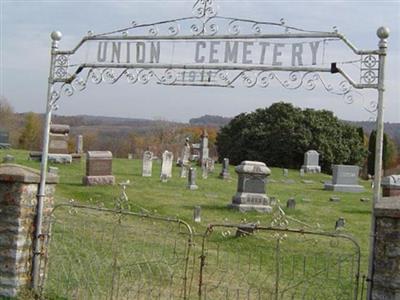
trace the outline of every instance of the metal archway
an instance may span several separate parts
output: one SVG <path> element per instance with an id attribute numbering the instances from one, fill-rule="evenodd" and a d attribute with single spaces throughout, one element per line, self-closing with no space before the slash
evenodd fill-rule
<path id="1" fill-rule="evenodd" d="M 311 91 L 319 82 L 327 92 L 343 96 L 349 102 L 359 89 L 370 89 L 378 91 L 377 104 L 372 108 L 365 109 L 376 111 L 376 128 L 375 169 L 373 207 L 381 197 L 383 127 L 384 75 L 389 29 L 381 26 L 376 32 L 379 39 L 378 49 L 368 50 L 359 50 L 342 34 L 335 29 L 331 32 L 319 31 L 311 31 L 287 25 L 284 20 L 277 22 L 260 22 L 252 20 L 218 16 L 215 2 L 211 0 L 197 0 L 193 6 L 193 16 L 147 24 L 133 24 L 128 27 L 100 34 L 88 33 L 72 50 L 59 50 L 59 42 L 62 36 L 60 32 L 51 33 L 52 42 L 41 165 L 41 177 L 38 195 L 37 216 L 35 238 L 33 253 L 33 288 L 38 289 L 39 273 L 43 202 L 45 195 L 45 188 L 50 126 L 52 112 L 63 93 L 70 96 L 75 92 L 85 89 L 91 80 L 95 85 L 103 82 L 114 83 L 125 77 L 129 83 L 147 83 L 151 81 L 163 85 L 234 87 L 241 80 L 246 87 L 258 86 L 267 88 L 273 81 L 288 89 L 296 89 L 302 86 Z M 320 66 L 318 62 L 318 53 L 328 40 L 339 42 L 358 58 L 360 77 L 356 81 L 335 58 L 330 58 L 329 66 Z M 92 56 L 97 58 L 90 62 L 87 58 L 72 62 L 85 45 L 97 42 L 97 52 Z M 320 74 L 339 74 L 342 78 L 338 89 L 325 82 Z M 194 55 L 192 60 L 178 54 L 179 59 L 171 62 L 171 58 L 178 49 L 187 55 L 187 48 L 181 44 L 190 44 Z M 372 273 L 373 243 L 375 230 L 374 217 L 372 213 L 369 277 Z M 283 79 L 278 76 L 284 72 L 289 72 L 289 79 Z M 290 55 L 285 56 L 282 51 L 288 45 Z M 302 41 L 289 44 L 280 41 L 294 41 Z M 308 64 L 304 55 L 308 50 Z M 266 62 L 267 56 L 272 57 L 271 61 Z M 162 52 L 168 60 L 163 59 Z"/>

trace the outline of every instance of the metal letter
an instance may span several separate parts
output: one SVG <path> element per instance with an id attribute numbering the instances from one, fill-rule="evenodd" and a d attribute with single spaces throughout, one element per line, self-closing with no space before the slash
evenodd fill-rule
<path id="1" fill-rule="evenodd" d="M 139 63 L 144 63 L 145 61 L 145 43 L 143 42 L 137 42 L 136 47 L 136 62 Z"/>
<path id="2" fill-rule="evenodd" d="M 296 57 L 297 59 L 297 65 L 302 66 L 303 64 L 302 59 L 303 47 L 302 43 L 296 43 L 292 44 L 292 60 L 291 65 L 294 66 L 296 65 Z"/>
<path id="3" fill-rule="evenodd" d="M 278 62 L 277 59 L 277 57 L 283 55 L 281 54 L 283 53 L 278 51 L 280 47 L 284 47 L 284 44 L 280 43 L 276 43 L 275 45 L 274 43 L 273 54 L 273 58 L 272 65 L 275 66 L 281 66 L 282 64 L 282 62 Z"/>
<path id="4" fill-rule="evenodd" d="M 264 64 L 265 60 L 266 47 L 270 46 L 270 43 L 266 42 L 260 42 L 259 44 L 262 46 L 261 51 L 260 64 Z"/>
<path id="5" fill-rule="evenodd" d="M 127 42 L 126 58 L 126 62 L 129 63 L 130 63 L 130 42 Z"/>
<path id="6" fill-rule="evenodd" d="M 107 42 L 99 42 L 98 44 L 98 48 L 97 61 L 100 62 L 104 62 L 106 61 L 107 53 Z M 102 46 L 103 44 L 103 48 L 102 50 Z"/>
<path id="7" fill-rule="evenodd" d="M 150 64 L 151 63 L 159 63 L 160 55 L 160 42 L 158 41 L 156 42 L 151 42 Z"/>
<path id="8" fill-rule="evenodd" d="M 218 53 L 218 49 L 214 47 L 220 45 L 220 42 L 218 41 L 211 41 L 210 44 L 210 52 L 209 63 L 219 63 L 219 59 L 214 57 L 214 55 Z"/>
<path id="9" fill-rule="evenodd" d="M 311 49 L 312 55 L 312 65 L 316 65 L 317 63 L 317 52 L 320 42 L 321 41 L 317 41 L 315 42 L 310 42 L 309 44 Z"/>
<path id="10" fill-rule="evenodd" d="M 248 55 L 251 55 L 252 51 L 251 49 L 248 49 L 248 46 L 251 46 L 255 43 L 251 42 L 243 42 L 243 55 L 242 60 L 243 64 L 251 64 L 252 62 L 252 60 L 247 58 Z"/>
<path id="11" fill-rule="evenodd" d="M 203 63 L 205 62 L 205 58 L 204 56 L 200 56 L 199 54 L 200 50 L 200 46 L 201 48 L 205 48 L 206 47 L 206 43 L 204 41 L 200 41 L 196 43 L 195 58 L 195 62 L 198 63 Z"/>
<path id="12" fill-rule="evenodd" d="M 230 62 L 237 63 L 238 53 L 238 43 L 237 41 L 233 42 L 233 46 L 231 48 L 231 42 L 227 41 L 225 44 L 225 51 L 224 62 L 226 63 Z"/>
<path id="13" fill-rule="evenodd" d="M 112 45 L 112 55 L 111 62 L 113 63 L 115 62 L 114 58 L 116 58 L 117 63 L 120 63 L 121 46 L 121 42 L 113 42 Z"/>

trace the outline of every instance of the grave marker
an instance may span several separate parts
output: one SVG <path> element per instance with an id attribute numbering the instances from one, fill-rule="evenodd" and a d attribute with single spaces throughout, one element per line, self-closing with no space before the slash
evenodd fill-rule
<path id="1" fill-rule="evenodd" d="M 261 212 L 271 212 L 272 210 L 269 199 L 266 194 L 266 186 L 267 176 L 269 176 L 271 172 L 269 168 L 265 164 L 265 163 L 253 161 L 243 161 L 240 165 L 236 166 L 235 171 L 238 175 L 237 193 L 232 197 L 232 202 L 229 206 L 243 212 L 254 210 Z"/>
<path id="2" fill-rule="evenodd" d="M 333 165 L 332 167 L 333 173 L 332 177 L 333 177 L 331 182 L 325 182 L 324 186 L 325 190 L 330 190 L 342 192 L 363 192 L 365 187 L 358 185 L 358 181 L 359 167 L 354 165 Z"/>
<path id="3" fill-rule="evenodd" d="M 83 177 L 83 185 L 113 185 L 115 182 L 115 178 L 112 174 L 112 153 L 109 151 L 88 151 L 86 157 L 86 176 Z"/>
<path id="4" fill-rule="evenodd" d="M 145 177 L 151 177 L 152 175 L 152 167 L 153 153 L 150 151 L 144 151 L 143 155 L 142 168 L 142 176 Z"/>
<path id="5" fill-rule="evenodd" d="M 304 155 L 304 163 L 301 168 L 302 171 L 303 169 L 305 173 L 319 173 L 321 172 L 321 168 L 319 165 L 319 154 L 317 151 L 313 150 L 308 150 Z"/>

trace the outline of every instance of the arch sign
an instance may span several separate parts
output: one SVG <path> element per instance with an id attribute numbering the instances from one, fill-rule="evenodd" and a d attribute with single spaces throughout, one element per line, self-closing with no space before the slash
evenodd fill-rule
<path id="1" fill-rule="evenodd" d="M 59 43 L 62 37 L 60 32 L 51 33 L 52 42 L 49 80 L 42 154 L 40 189 L 38 195 L 38 211 L 36 239 L 34 246 L 33 284 L 36 289 L 38 284 L 40 241 L 44 192 L 45 188 L 50 123 L 52 113 L 62 95 L 70 96 L 90 86 L 104 82 L 112 84 L 124 79 L 131 84 L 146 84 L 150 82 L 161 85 L 177 86 L 232 87 L 242 84 L 246 87 L 257 87 L 265 88 L 274 84 L 287 89 L 297 89 L 301 87 L 311 91 L 318 85 L 328 92 L 342 96 L 348 102 L 352 102 L 361 89 L 378 90 L 378 99 L 370 105 L 364 106 L 366 110 L 376 113 L 377 134 L 375 164 L 374 204 L 379 200 L 382 162 L 383 112 L 384 70 L 389 30 L 385 27 L 379 28 L 377 32 L 379 39 L 379 48 L 371 50 L 359 50 L 342 34 L 335 27 L 331 32 L 319 31 L 311 31 L 287 25 L 283 19 L 278 22 L 263 22 L 219 16 L 217 12 L 217 6 L 213 0 L 198 0 L 193 4 L 192 16 L 148 24 L 140 24 L 132 23 L 129 27 L 100 34 L 88 32 L 74 48 L 69 50 L 59 50 Z M 327 82 L 324 75 L 341 81 L 336 86 Z"/>

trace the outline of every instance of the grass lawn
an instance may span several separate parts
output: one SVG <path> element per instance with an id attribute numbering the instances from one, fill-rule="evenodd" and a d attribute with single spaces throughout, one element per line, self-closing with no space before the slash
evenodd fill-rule
<path id="1" fill-rule="evenodd" d="M 237 177 L 234 171 L 234 165 L 230 167 L 231 180 L 227 181 L 217 178 L 222 165 L 216 164 L 215 173 L 209 174 L 208 179 L 201 179 L 201 169 L 199 168 L 196 182 L 199 190 L 192 191 L 186 188 L 187 180 L 179 178 L 179 168 L 174 166 L 173 171 L 173 178 L 166 183 L 162 183 L 159 178 L 161 166 L 157 161 L 153 161 L 153 174 L 151 178 L 141 176 L 141 160 L 113 159 L 113 172 L 116 177 L 116 183 L 130 180 L 130 184 L 127 188 L 130 210 L 135 212 L 142 211 L 147 211 L 153 214 L 176 217 L 189 223 L 195 233 L 200 234 L 204 233 L 209 223 L 229 223 L 258 222 L 263 226 L 270 226 L 274 214 L 262 214 L 254 212 L 244 214 L 227 208 L 236 190 Z M 359 180 L 360 184 L 366 188 L 364 193 L 342 193 L 323 190 L 323 181 L 329 180 L 331 176 L 324 174 L 310 174 L 300 177 L 298 170 L 289 170 L 289 178 L 283 177 L 282 169 L 276 168 L 271 168 L 272 173 L 269 178 L 275 181 L 267 184 L 267 195 L 277 198 L 289 219 L 289 228 L 303 228 L 334 232 L 335 221 L 341 216 L 346 220 L 345 228 L 340 232 L 353 235 L 361 247 L 361 275 L 366 274 L 367 269 L 372 191 L 369 182 Z M 60 181 L 56 189 L 56 203 L 66 202 L 72 199 L 78 202 L 94 205 L 103 204 L 108 208 L 114 208 L 116 199 L 120 193 L 119 185 L 111 186 L 87 187 L 82 185 L 82 177 L 86 171 L 84 160 L 67 165 L 54 165 L 59 168 Z M 16 159 L 16 163 L 39 169 L 40 163 L 28 160 L 28 152 L 20 150 L 0 150 L 0 160 L 7 154 L 13 155 Z M 198 205 L 202 207 L 201 223 L 193 223 L 193 208 Z M 286 210 L 286 201 L 291 197 L 296 198 L 296 210 Z M 332 202 L 328 199 L 333 195 L 341 198 L 340 202 Z M 283 182 L 284 179 L 292 179 L 296 183 L 288 184 Z M 244 238 L 239 246 L 243 248 L 248 244 Z M 313 180 L 311 184 L 302 183 L 302 179 Z M 369 202 L 361 202 L 359 198 L 370 198 Z M 301 221 L 299 224 L 295 219 Z"/>

